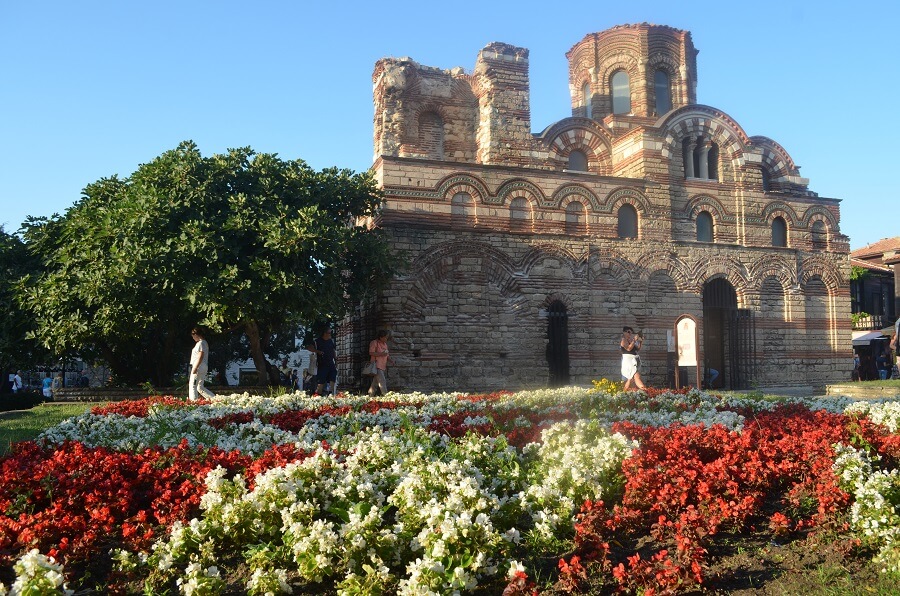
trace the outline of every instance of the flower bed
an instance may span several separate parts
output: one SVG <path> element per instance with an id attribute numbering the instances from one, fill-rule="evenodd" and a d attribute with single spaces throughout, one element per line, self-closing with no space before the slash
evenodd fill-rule
<path id="1" fill-rule="evenodd" d="M 782 402 L 665 391 L 622 393 L 607 382 L 594 387 L 483 395 L 392 394 L 384 398 L 233 395 L 191 403 L 165 396 L 112 404 L 48 429 L 37 442 L 19 444 L 0 464 L 0 580 L 17 592 L 51 586 L 119 593 L 146 590 L 187 594 L 244 593 L 445 594 L 483 589 L 490 593 L 529 594 L 537 589 L 592 592 L 674 593 L 712 586 L 721 579 L 710 574 L 710 548 L 718 538 L 756 530 L 782 542 L 823 530 L 846 534 L 874 552 L 877 566 L 891 572 L 900 568 L 900 476 L 899 405 L 794 399 Z"/>

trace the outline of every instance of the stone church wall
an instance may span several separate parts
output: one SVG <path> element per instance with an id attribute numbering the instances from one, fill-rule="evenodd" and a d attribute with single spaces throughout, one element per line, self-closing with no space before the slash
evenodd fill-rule
<path id="1" fill-rule="evenodd" d="M 721 370 L 725 383 L 752 386 L 823 385 L 848 378 L 851 366 L 848 239 L 839 232 L 840 201 L 813 194 L 787 151 L 770 138 L 748 135 L 726 112 L 696 103 L 696 53 L 689 32 L 641 23 L 587 35 L 568 52 L 572 116 L 531 133 L 527 49 L 492 42 L 478 54 L 474 70 L 427 68 L 406 57 L 379 60 L 373 74 L 375 164 L 372 170 L 386 194 L 382 211 L 375 222 L 389 234 L 394 248 L 407 256 L 410 265 L 376 301 L 363 307 L 342 326 L 346 347 L 341 378 L 356 379 L 374 328 L 390 329 L 395 363 L 388 372 L 393 388 L 479 391 L 547 386 L 551 374 L 547 345 L 549 313 L 564 307 L 568 326 L 568 369 L 570 382 L 584 384 L 601 377 L 619 379 L 618 339 L 625 324 L 644 331 L 646 342 L 642 355 L 645 377 L 653 386 L 670 384 L 673 366 L 666 338 L 678 315 L 691 314 L 703 323 L 706 290 L 726 288 L 733 297 L 728 316 L 738 316 L 711 336 L 725 366 L 741 360 L 741 370 Z M 620 70 L 630 76 L 632 112 L 613 114 L 611 76 Z M 657 93 L 671 93 L 671 111 L 658 115 Z M 712 221 L 711 238 L 700 238 L 700 219 Z M 636 237 L 628 237 L 628 213 L 636 214 Z M 671 81 L 667 91 L 653 83 L 660 71 Z M 777 247 L 775 230 L 784 226 L 788 242 Z"/>

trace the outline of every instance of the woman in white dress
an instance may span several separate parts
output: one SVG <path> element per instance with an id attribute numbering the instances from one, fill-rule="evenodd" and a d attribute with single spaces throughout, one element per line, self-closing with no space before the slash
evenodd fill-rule
<path id="1" fill-rule="evenodd" d="M 643 339 L 640 334 L 635 335 L 633 329 L 629 326 L 624 326 L 620 344 L 620 348 L 622 355 L 621 374 L 626 381 L 622 390 L 628 391 L 633 388 L 644 389 L 645 387 L 640 375 L 640 362 L 638 353 L 641 347 Z"/>

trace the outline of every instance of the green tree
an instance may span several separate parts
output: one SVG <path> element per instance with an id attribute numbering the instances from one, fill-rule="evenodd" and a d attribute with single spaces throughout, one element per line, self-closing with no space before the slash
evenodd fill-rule
<path id="1" fill-rule="evenodd" d="M 0 373 L 32 366 L 48 356 L 34 340 L 28 338 L 28 333 L 33 327 L 33 319 L 30 312 L 21 307 L 20 300 L 25 278 L 38 270 L 39 262 L 30 256 L 21 238 L 17 235 L 8 233 L 0 225 L 0 313 L 4 313 L 0 319 Z M 3 375 L 2 382 L 7 379 Z"/>
<path id="2" fill-rule="evenodd" d="M 132 383 L 149 379 L 158 384 L 167 383 L 184 360 L 191 326 L 200 323 L 215 331 L 245 333 L 260 380 L 266 377 L 265 348 L 274 335 L 307 321 L 342 316 L 351 305 L 391 277 L 397 262 L 379 230 L 360 224 L 375 214 L 382 198 L 371 174 L 331 168 L 316 172 L 301 160 L 283 160 L 273 154 L 257 154 L 249 148 L 233 149 L 224 154 L 204 158 L 192 142 L 185 142 L 137 169 L 128 179 L 105 178 L 86 186 L 81 199 L 64 216 L 25 228 L 28 247 L 41 258 L 46 270 L 29 284 L 26 303 L 34 313 L 42 341 L 55 350 L 83 346 L 106 359 L 118 378 Z"/>

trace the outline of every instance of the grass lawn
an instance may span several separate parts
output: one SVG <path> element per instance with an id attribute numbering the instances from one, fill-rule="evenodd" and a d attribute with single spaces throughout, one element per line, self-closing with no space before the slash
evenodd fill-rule
<path id="1" fill-rule="evenodd" d="M 0 456 L 7 453 L 12 443 L 34 439 L 46 428 L 53 426 L 70 417 L 78 415 L 96 406 L 107 402 L 80 402 L 76 403 L 44 403 L 30 409 L 0 413 Z"/>

